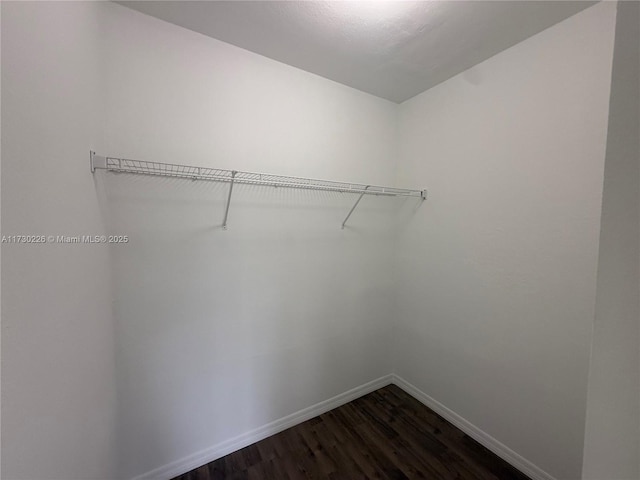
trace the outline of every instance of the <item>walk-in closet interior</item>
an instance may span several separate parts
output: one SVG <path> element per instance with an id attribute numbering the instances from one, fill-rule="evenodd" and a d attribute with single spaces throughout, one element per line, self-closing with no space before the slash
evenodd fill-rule
<path id="1" fill-rule="evenodd" d="M 330 479 L 403 478 L 513 480 L 639 480 L 640 472 L 640 4 L 635 1 L 424 1 L 1 1 L 1 478 L 8 480 Z"/>

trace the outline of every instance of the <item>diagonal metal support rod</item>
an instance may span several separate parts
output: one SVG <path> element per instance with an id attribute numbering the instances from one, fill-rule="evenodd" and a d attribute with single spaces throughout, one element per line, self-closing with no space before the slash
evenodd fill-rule
<path id="1" fill-rule="evenodd" d="M 366 186 L 363 191 L 358 198 L 346 217 L 342 224 L 342 229 L 344 229 L 346 223 L 361 200 L 365 194 L 367 189 L 370 187 Z"/>
<path id="2" fill-rule="evenodd" d="M 227 230 L 227 223 L 230 204 L 235 178 L 237 171 L 232 171 L 231 176 L 230 186 L 229 188 L 227 201 L 225 211 L 223 223 L 223 229 Z"/>

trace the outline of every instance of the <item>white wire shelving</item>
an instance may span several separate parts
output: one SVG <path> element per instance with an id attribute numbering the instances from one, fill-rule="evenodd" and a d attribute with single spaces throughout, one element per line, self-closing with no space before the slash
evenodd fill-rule
<path id="1" fill-rule="evenodd" d="M 370 195 L 396 197 L 412 197 L 426 200 L 426 190 L 408 189 L 325 180 L 260 173 L 202 167 L 111 157 L 101 156 L 92 151 L 90 155 L 90 164 L 92 173 L 97 169 L 101 169 L 113 172 L 158 176 L 229 183 L 229 188 L 222 227 L 226 229 L 233 188 L 234 184 L 244 184 L 328 191 L 359 194 L 358 198 L 346 217 L 342 224 L 342 229 L 364 195 Z"/>

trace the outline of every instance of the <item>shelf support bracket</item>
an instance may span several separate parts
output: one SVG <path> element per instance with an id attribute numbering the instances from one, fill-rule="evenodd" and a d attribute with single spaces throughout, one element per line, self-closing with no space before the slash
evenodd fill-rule
<path id="1" fill-rule="evenodd" d="M 346 223 L 358 205 L 362 198 L 365 194 L 367 192 L 365 192 L 369 187 L 370 186 L 366 186 L 364 190 L 360 195 L 351 209 L 342 224 L 342 229 L 344 229 Z"/>
<path id="2" fill-rule="evenodd" d="M 107 167 L 106 157 L 98 155 L 93 151 L 90 151 L 90 164 L 91 172 L 94 173 L 97 168 L 104 169 L 108 168 Z"/>
<path id="3" fill-rule="evenodd" d="M 235 170 L 231 172 L 231 178 L 230 183 L 227 200 L 224 217 L 223 224 L 223 229 L 227 230 L 227 223 L 229 210 L 234 182 L 237 171 L 236 172 Z"/>

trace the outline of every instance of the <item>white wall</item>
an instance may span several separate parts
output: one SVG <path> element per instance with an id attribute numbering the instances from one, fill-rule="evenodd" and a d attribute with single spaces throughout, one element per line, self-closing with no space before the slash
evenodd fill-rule
<path id="1" fill-rule="evenodd" d="M 398 246 L 399 276 L 395 366 L 399 375 L 551 475 L 561 479 L 575 479 L 581 476 L 588 362 L 594 309 L 600 212 L 616 4 L 602 2 L 400 105 L 400 160 L 397 183 L 417 182 L 429 186 L 430 198 L 418 211 L 406 211 Z"/>
<path id="2" fill-rule="evenodd" d="M 599 253 L 595 318 L 589 380 L 583 478 L 596 480 L 607 479 L 631 480 L 640 478 L 639 452 L 640 446 L 640 354 L 638 343 L 640 332 L 640 275 L 638 262 L 640 258 L 640 33 L 640 5 L 636 2 L 619 2 L 618 7 L 609 116 Z"/>
<path id="3" fill-rule="evenodd" d="M 2 477 L 8 479 L 72 479 L 113 478 L 115 474 L 115 370 L 108 251 L 104 245 L 22 245 L 2 244 Z M 100 119 L 102 111 L 98 35 L 98 3 L 56 3 L 2 2 L 2 235 L 97 235 L 104 232 L 93 179 L 88 167 L 88 150 L 102 147 Z"/>
<path id="4" fill-rule="evenodd" d="M 2 361 L 1 348 L 2 324 L 1 320 L 2 316 L 2 303 L 1 299 L 2 293 L 2 277 L 0 273 L 0 377 L 1 379 Z M 1 380 L 0 382 L 0 450 L 2 443 L 2 423 L 1 419 L 2 403 L 2 391 Z M 0 187 L 1 185 L 1 169 L 2 159 L 1 155 L 2 149 L 1 143 L 2 133 L 1 135 L 2 127 L 2 123 L 0 120 Z M 2 224 L 1 193 L 0 196 L 0 235 L 2 235 Z M 1 65 L 2 50 L 1 43 L 2 45 L 1 38 L 2 36 L 0 31 L 0 67 Z M 0 477 L 2 474 L 2 456 L 0 452 Z M 0 243 L 0 272 L 2 271 L 1 263 L 2 249 Z M 0 118 L 1 117 L 2 105 L 2 97 L 0 93 Z M 2 8 L 0 8 L 0 28 L 2 24 Z M 0 91 L 1 93 L 1 86 L 2 82 L 1 80 L 2 76 L 0 73 Z"/>
<path id="5" fill-rule="evenodd" d="M 227 232 L 220 228 L 227 186 L 152 178 L 100 175 L 111 232 L 131 235 L 131 244 L 113 248 L 119 379 L 121 477 L 128 478 L 173 462 L 391 372 L 388 337 L 392 315 L 391 237 L 393 200 L 366 197 L 344 231 L 339 226 L 355 200 L 353 195 L 252 187 L 235 187 Z M 106 154 L 198 165 L 384 184 L 393 180 L 397 105 L 133 11 L 111 3 L 105 7 L 106 101 Z"/>

